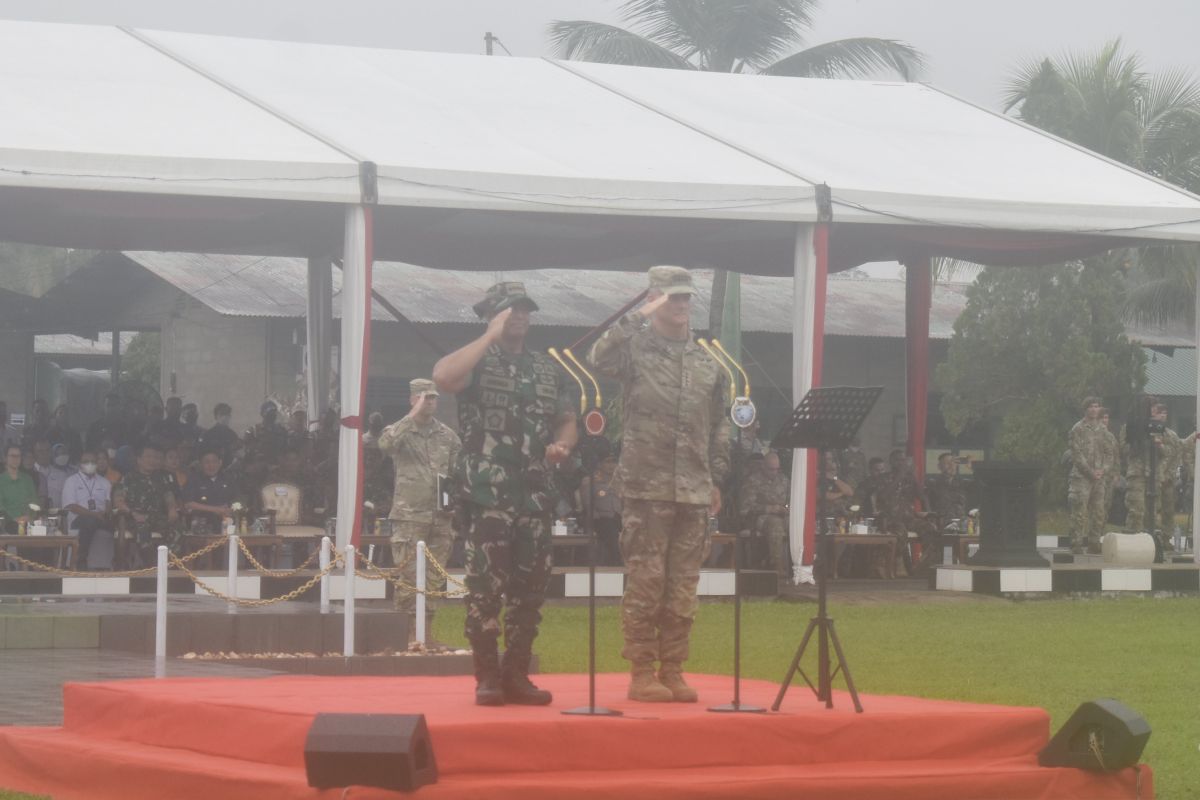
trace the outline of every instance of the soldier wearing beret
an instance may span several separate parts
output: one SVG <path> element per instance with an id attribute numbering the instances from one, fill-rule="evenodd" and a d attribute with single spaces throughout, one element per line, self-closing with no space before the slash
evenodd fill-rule
<path id="1" fill-rule="evenodd" d="M 623 500 L 623 527 L 620 544 L 628 575 L 622 604 L 623 656 L 632 663 L 629 699 L 651 702 L 696 702 L 697 694 L 682 678 L 682 664 L 688 658 L 690 631 L 698 605 L 697 592 L 700 568 L 707 548 L 707 520 L 721 509 L 719 486 L 729 470 L 731 424 L 727 412 L 728 386 L 721 366 L 694 341 L 690 330 L 691 275 L 680 267 L 660 266 L 650 269 L 648 301 L 604 333 L 591 350 L 590 359 L 599 373 L 622 383 L 622 444 L 616 481 Z"/>
<path id="2" fill-rule="evenodd" d="M 558 495 L 551 471 L 569 458 L 577 439 L 576 418 L 564 375 L 548 355 L 527 349 L 525 342 L 531 315 L 538 307 L 518 281 L 494 284 L 473 310 L 488 323 L 486 331 L 475 340 L 438 361 L 432 375 L 439 390 L 458 394 L 459 425 L 463 444 L 458 466 L 459 502 L 469 519 L 466 529 L 466 636 L 472 645 L 477 679 L 476 703 L 482 705 L 520 704 L 541 705 L 551 702 L 551 694 L 534 686 L 528 677 L 532 643 L 536 636 L 551 565 L 551 522 Z M 507 600 L 504 627 L 506 648 L 502 664 L 498 654 L 501 608 Z"/>
<path id="3" fill-rule="evenodd" d="M 411 410 L 404 418 L 384 428 L 377 440 L 378 451 L 390 457 L 394 466 L 394 486 L 389 517 L 392 521 L 391 543 L 394 563 L 402 568 L 402 577 L 410 585 L 415 585 L 416 544 L 424 540 L 431 556 L 445 566 L 453 547 L 453 533 L 449 511 L 437 509 L 438 475 L 450 475 L 461 448 L 461 440 L 453 430 L 435 418 L 439 395 L 433 380 L 416 379 L 410 382 Z M 415 597 L 410 594 L 399 599 L 399 606 L 415 623 Z M 436 591 L 444 591 L 445 581 L 436 570 L 430 570 L 427 587 Z M 428 623 L 432 622 L 436 599 L 430 597 L 425 605 Z"/>

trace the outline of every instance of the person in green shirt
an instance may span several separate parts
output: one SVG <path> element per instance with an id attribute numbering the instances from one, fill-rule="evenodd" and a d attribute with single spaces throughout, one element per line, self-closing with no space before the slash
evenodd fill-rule
<path id="1" fill-rule="evenodd" d="M 22 451 L 18 445 L 10 445 L 5 448 L 5 470 L 0 476 L 0 509 L 6 518 L 5 525 L 9 533 L 15 534 L 20 522 L 27 521 L 30 515 L 30 505 L 37 502 L 37 493 L 33 481 L 21 468 Z"/>

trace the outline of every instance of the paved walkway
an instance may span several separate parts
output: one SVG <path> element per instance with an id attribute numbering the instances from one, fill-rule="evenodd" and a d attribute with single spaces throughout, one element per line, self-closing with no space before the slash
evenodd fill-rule
<path id="1" fill-rule="evenodd" d="M 81 682 L 154 677 L 154 658 L 95 649 L 56 649 L 52 650 L 0 650 L 0 672 L 6 679 L 0 683 L 0 725 L 60 725 L 62 721 L 62 685 L 67 682 Z M 167 677 L 260 677 L 278 673 L 272 670 L 209 662 L 167 659 Z"/>

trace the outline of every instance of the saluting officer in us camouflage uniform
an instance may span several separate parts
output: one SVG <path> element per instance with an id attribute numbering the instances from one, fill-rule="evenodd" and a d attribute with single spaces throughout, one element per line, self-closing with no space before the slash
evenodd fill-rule
<path id="1" fill-rule="evenodd" d="M 694 702 L 698 695 L 682 680 L 682 664 L 688 658 L 690 631 L 698 605 L 697 592 L 700 567 L 707 549 L 707 518 L 720 510 L 719 486 L 729 469 L 728 386 L 721 366 L 693 340 L 690 329 L 691 275 L 681 267 L 661 266 L 650 269 L 648 302 L 610 328 L 594 345 L 589 356 L 598 373 L 622 382 L 623 438 L 616 481 L 624 502 L 621 548 L 628 575 L 622 604 L 623 656 L 632 663 L 629 699 L 652 702 Z"/>
<path id="2" fill-rule="evenodd" d="M 1072 466 L 1068 480 L 1068 501 L 1070 517 L 1070 535 L 1072 552 L 1079 554 L 1086 548 L 1095 553 L 1099 552 L 1098 530 L 1093 527 L 1094 522 L 1100 515 L 1099 509 L 1104 503 L 1106 474 L 1107 430 L 1102 427 L 1099 418 L 1102 408 L 1100 398 L 1088 396 L 1083 403 L 1084 417 L 1073 426 L 1069 434 L 1070 457 Z"/>
<path id="3" fill-rule="evenodd" d="M 433 379 L 441 391 L 457 393 L 462 448 L 458 466 L 459 502 L 468 517 L 466 549 L 467 611 L 465 633 L 473 648 L 477 682 L 476 703 L 482 705 L 510 703 L 541 705 L 551 702 L 551 693 L 539 689 L 528 680 L 528 669 L 551 567 L 551 521 L 557 498 L 552 474 L 554 466 L 568 460 L 577 438 L 576 418 L 564 375 L 549 356 L 525 348 L 531 313 L 538 308 L 518 281 L 492 285 L 484 300 L 472 307 L 488 324 L 485 334 L 437 362 Z M 503 621 L 506 647 L 502 665 L 498 655 L 501 607 L 506 599 L 508 608 Z"/>
<path id="4" fill-rule="evenodd" d="M 402 579 L 410 585 L 416 585 L 416 544 L 424 540 L 431 556 L 444 566 L 449 558 L 454 541 L 449 510 L 437 510 L 438 475 L 449 476 L 461 450 L 461 440 L 454 431 L 434 417 L 438 403 L 438 392 L 432 380 L 417 379 L 410 382 L 411 411 L 402 419 L 383 429 L 377 441 L 378 450 L 393 460 L 395 477 L 390 518 L 392 522 L 391 542 L 394 564 L 402 567 Z M 398 595 L 398 607 L 412 618 L 415 614 L 415 594 Z M 429 569 L 427 587 L 434 591 L 444 591 L 446 581 L 436 569 Z M 426 603 L 426 613 L 431 623 L 436 601 L 431 596 Z"/>

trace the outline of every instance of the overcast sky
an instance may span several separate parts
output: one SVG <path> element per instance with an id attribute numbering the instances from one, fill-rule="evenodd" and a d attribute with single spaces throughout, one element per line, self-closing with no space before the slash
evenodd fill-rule
<path id="1" fill-rule="evenodd" d="M 1200 29 L 1200 0 L 1144 0 L 1136 4 L 1123 0 L 1008 0 L 999 3 L 976 0 L 825 0 L 809 43 L 851 36 L 877 36 L 906 40 L 927 54 L 930 64 L 925 80 L 978 103 L 996 106 L 1008 72 L 1024 60 L 1070 49 L 1093 49 L 1112 37 L 1122 37 L 1129 48 L 1142 54 L 1149 68 L 1180 67 L 1200 72 L 1197 40 Z M 47 20 L 119 25 L 221 34 L 427 50 L 482 52 L 484 31 L 493 31 L 515 56 L 549 56 L 545 27 L 554 18 L 585 18 L 617 23 L 618 2 L 601 0 L 205 0 L 184 3 L 179 0 L 0 0 L 0 18 Z"/>

